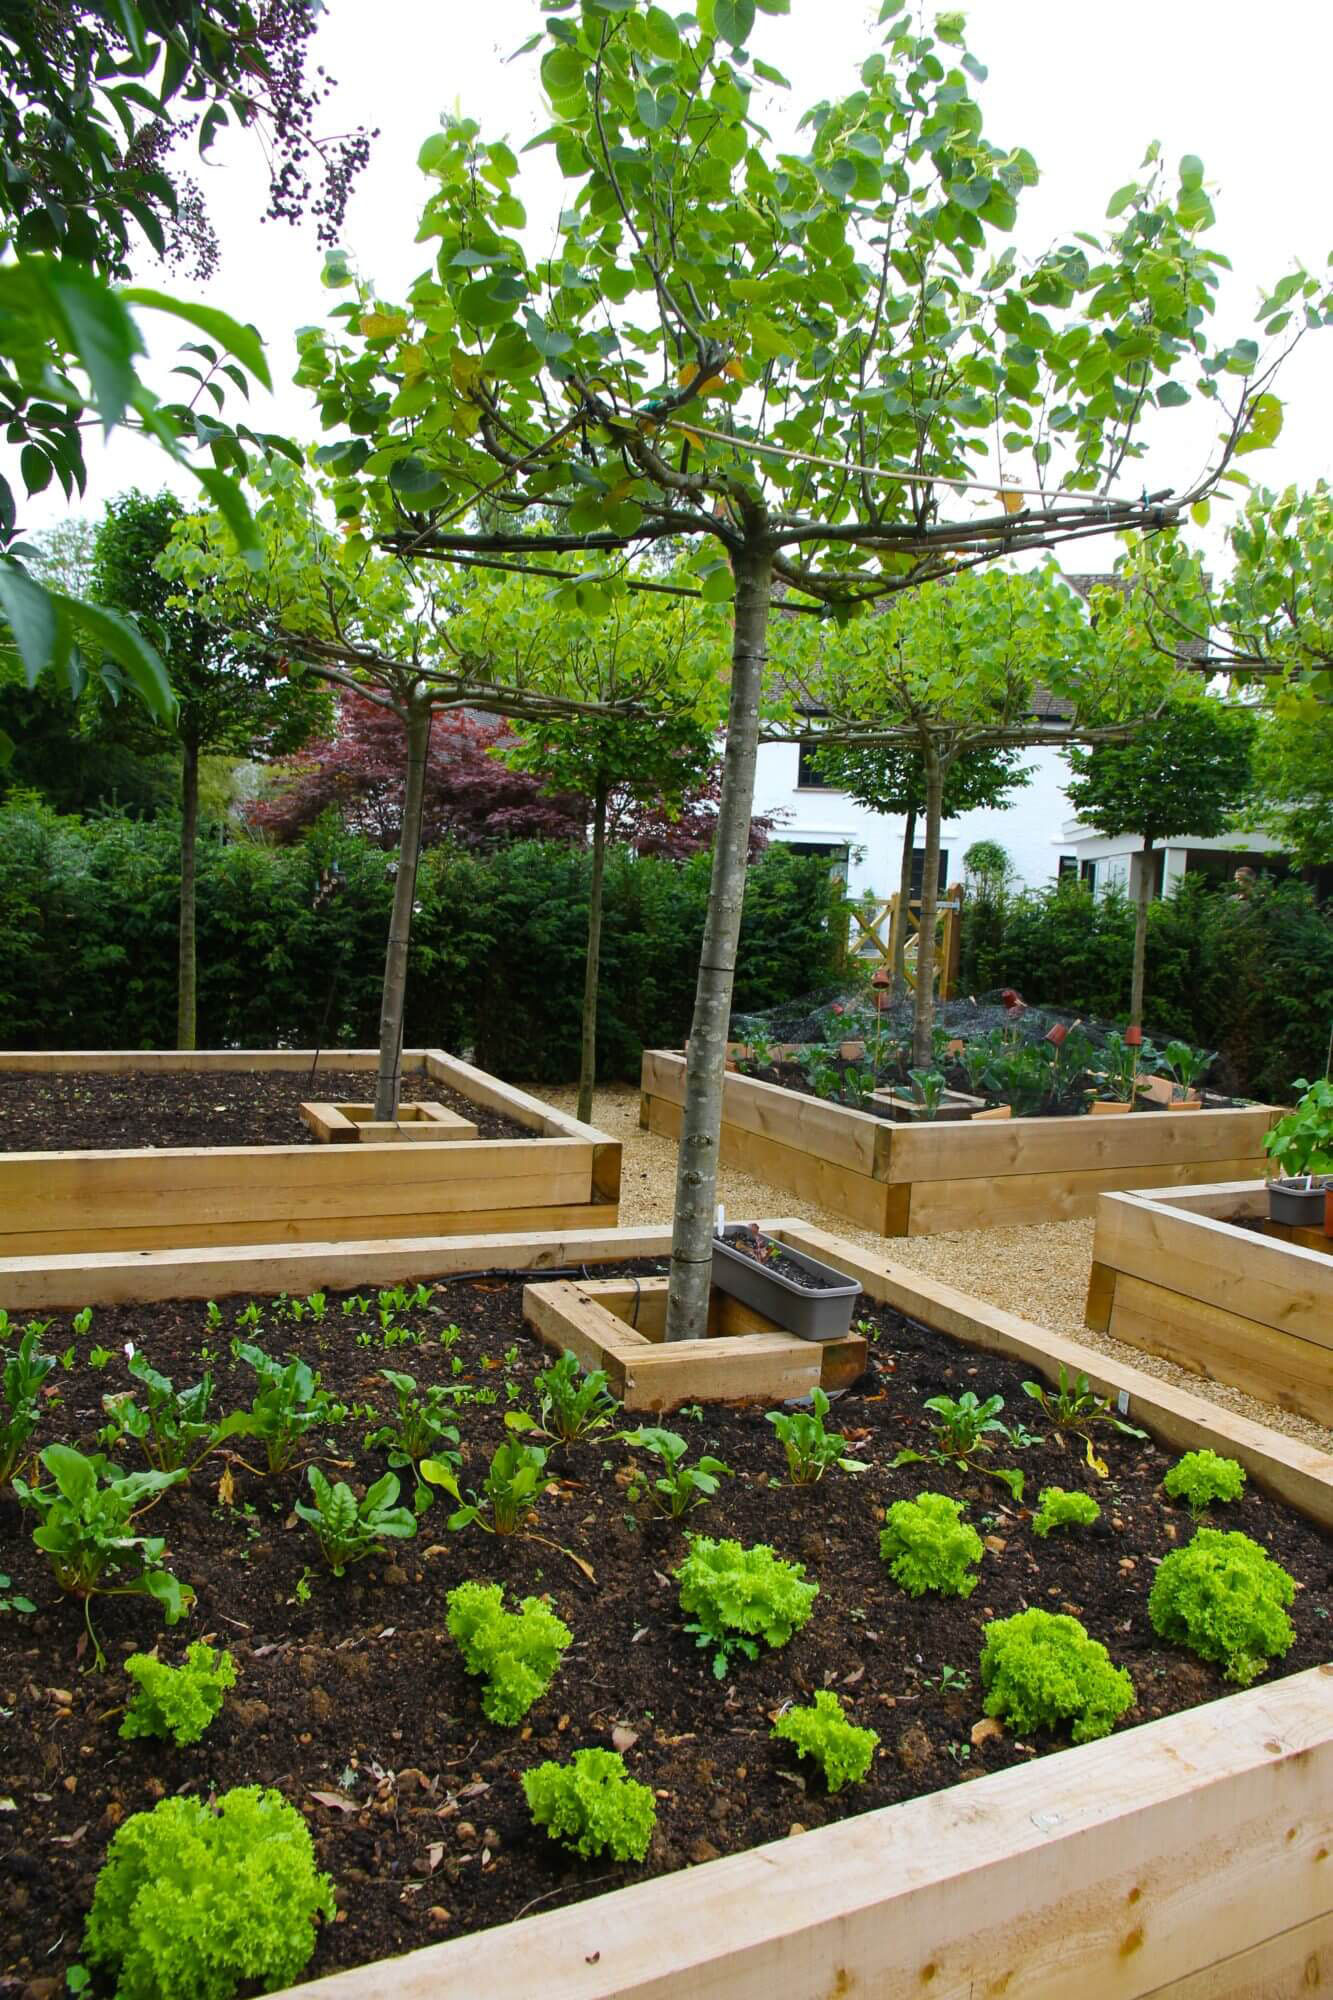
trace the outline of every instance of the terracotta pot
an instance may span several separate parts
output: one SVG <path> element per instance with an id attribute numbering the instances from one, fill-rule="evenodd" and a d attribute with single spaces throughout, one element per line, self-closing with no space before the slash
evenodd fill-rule
<path id="1" fill-rule="evenodd" d="M 950 1039 L 946 1045 L 945 1052 L 947 1057 L 959 1057 L 965 1052 L 967 1045 L 964 1039 L 957 1037 Z"/>
<path id="2" fill-rule="evenodd" d="M 842 1060 L 850 1062 L 859 1062 L 866 1054 L 866 1043 L 862 1040 L 847 1040 L 839 1044 L 839 1055 Z"/>
<path id="3" fill-rule="evenodd" d="M 1089 1107 L 1091 1115 L 1098 1116 L 1130 1114 L 1132 1107 L 1129 1102 L 1116 1100 L 1094 1099 Z"/>
<path id="4" fill-rule="evenodd" d="M 993 1121 L 1006 1120 L 1012 1117 L 1012 1105 L 1006 1104 L 973 1113 L 972 1122 Z"/>

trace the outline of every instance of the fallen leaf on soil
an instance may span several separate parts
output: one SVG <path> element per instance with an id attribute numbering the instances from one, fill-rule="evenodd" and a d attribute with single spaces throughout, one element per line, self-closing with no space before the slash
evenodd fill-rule
<path id="1" fill-rule="evenodd" d="M 219 1504 L 230 1507 L 234 1500 L 234 1479 L 230 1466 L 226 1466 L 219 1479 L 217 1489 L 217 1497 Z"/>
<path id="2" fill-rule="evenodd" d="M 971 1742 L 974 1747 L 979 1747 L 986 1741 L 1003 1737 L 1004 1731 L 1000 1721 L 992 1717 L 986 1717 L 976 1722 L 971 1731 Z"/>
<path id="3" fill-rule="evenodd" d="M 844 1677 L 842 1685 L 847 1686 L 857 1685 L 864 1676 L 865 1669 L 863 1664 Z"/>
<path id="4" fill-rule="evenodd" d="M 358 1813 L 362 1808 L 360 1803 L 338 1792 L 326 1791 L 312 1791 L 310 1795 L 313 1799 L 331 1809 L 335 1809 L 347 1813 Z"/>
<path id="5" fill-rule="evenodd" d="M 631 1644 L 636 1644 L 643 1640 L 648 1635 L 650 1627 L 642 1626 L 636 1630 L 632 1636 Z"/>
<path id="6" fill-rule="evenodd" d="M 427 1855 L 429 1870 L 433 1873 L 439 1866 L 444 1853 L 444 1842 L 435 1842 L 430 1844 L 427 1850 Z"/>
<path id="7" fill-rule="evenodd" d="M 72 1847 L 80 1842 L 88 1830 L 88 1822 L 69 1835 L 52 1836 L 52 1844 L 58 1844 Z"/>
<path id="8" fill-rule="evenodd" d="M 15 1812 L 18 1810 L 15 1800 L 10 1797 L 0 1798 L 0 1812 Z"/>
<path id="9" fill-rule="evenodd" d="M 634 1747 L 639 1740 L 638 1732 L 626 1725 L 618 1724 L 612 1729 L 611 1736 L 613 1747 L 616 1751 L 623 1753 Z"/>
<path id="10" fill-rule="evenodd" d="M 1004 1554 L 1007 1547 L 1007 1538 L 992 1534 L 984 1537 L 984 1547 L 997 1556 Z"/>

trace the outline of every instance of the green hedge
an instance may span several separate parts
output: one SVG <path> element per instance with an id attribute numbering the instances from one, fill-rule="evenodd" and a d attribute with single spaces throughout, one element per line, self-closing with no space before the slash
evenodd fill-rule
<path id="1" fill-rule="evenodd" d="M 30 799 L 0 807 L 0 1018 L 7 1047 L 166 1047 L 174 1037 L 178 829 L 169 821 L 62 818 Z M 296 847 L 277 849 L 205 836 L 199 848 L 199 1042 L 201 1046 L 370 1045 L 376 1040 L 382 967 L 392 885 L 388 857 L 361 840 L 323 825 Z M 475 1049 L 478 1062 L 512 1078 L 568 1082 L 576 1073 L 587 897 L 588 856 L 557 844 L 516 843 L 485 856 L 430 850 L 421 869 L 405 1032 L 409 1044 Z M 637 1079 L 642 1046 L 679 1042 L 688 1029 L 708 885 L 709 856 L 678 863 L 614 853 L 608 858 L 599 1029 L 602 1074 Z M 822 984 L 833 974 L 836 949 L 827 863 L 775 844 L 751 870 L 745 901 L 736 1005 L 757 1010 Z M 336 861 L 342 888 L 318 910 L 313 901 L 321 871 Z"/>
<path id="2" fill-rule="evenodd" d="M 1219 1082 L 1255 1097 L 1289 1101 L 1293 1077 L 1324 1074 L 1333 1019 L 1333 905 L 1322 905 L 1303 883 L 1260 880 L 1244 895 L 1187 878 L 1171 896 L 1151 906 L 1146 951 L 1145 1024 L 1154 1038 L 1176 1034 L 1220 1051 Z M 1106 1020 L 1125 1017 L 1129 1004 L 1134 914 L 1125 896 L 1114 888 L 1095 898 L 1075 882 L 966 906 L 962 947 L 965 989 L 978 994 L 1009 984 L 1034 1003 Z"/>

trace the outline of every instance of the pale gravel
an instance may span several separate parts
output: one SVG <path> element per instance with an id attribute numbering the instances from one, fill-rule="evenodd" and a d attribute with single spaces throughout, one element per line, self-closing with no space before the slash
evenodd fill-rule
<path id="1" fill-rule="evenodd" d="M 783 1215 L 809 1221 L 892 1260 L 949 1283 L 962 1290 L 1327 1453 L 1333 1453 L 1333 1430 L 1085 1327 L 1083 1316 L 1092 1256 L 1094 1224 L 1090 1218 L 1028 1226 L 888 1239 L 745 1173 L 724 1167 L 719 1174 L 719 1198 L 735 1219 Z M 599 1088 L 591 1121 L 624 1146 L 620 1220 L 624 1225 L 668 1224 L 673 1207 L 676 1157 L 675 1142 L 639 1127 L 639 1092 L 624 1085 Z M 573 1112 L 576 1093 L 568 1088 L 524 1086 L 563 1111 Z"/>

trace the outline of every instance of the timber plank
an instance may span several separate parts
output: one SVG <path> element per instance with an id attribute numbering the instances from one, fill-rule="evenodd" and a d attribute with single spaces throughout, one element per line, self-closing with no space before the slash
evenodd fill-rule
<path id="1" fill-rule="evenodd" d="M 805 1149 L 760 1136 L 757 1132 L 726 1122 L 724 1116 L 719 1145 L 721 1164 L 744 1171 L 772 1186 L 884 1234 L 891 1202 L 886 1187 L 869 1176 L 825 1159 Z M 655 1096 L 649 1099 L 649 1129 L 673 1139 L 679 1138 L 683 1113 L 680 1104 Z"/>
<path id="2" fill-rule="evenodd" d="M 1116 1274 L 1112 1267 L 1094 1260 L 1091 1266 L 1083 1323 L 1091 1330 L 1105 1332 L 1108 1327 L 1113 1307 L 1116 1279 Z"/>
<path id="3" fill-rule="evenodd" d="M 289 2000 L 432 2000 L 444 1993 L 520 2000 L 834 2000 L 872 1994 L 879 2000 L 1069 2000 L 1073 1993 L 1109 2000 L 1164 2000 L 1175 1982 L 1308 1926 L 1328 1926 L 1333 1904 L 1328 1800 L 1333 1778 L 1333 1718 L 1327 1669 L 1317 1669 L 1107 1739 L 714 1863 L 294 1989 Z"/>
<path id="4" fill-rule="evenodd" d="M 1327 1345 L 1333 1345 L 1333 1259 L 1318 1251 L 1232 1226 L 1208 1214 L 1188 1213 L 1162 1202 L 1117 1195 L 1106 1198 L 1099 1209 L 1093 1258 L 1116 1270 L 1267 1326 Z"/>
<path id="5" fill-rule="evenodd" d="M 80 1050 L 0 1052 L 0 1070 L 44 1073 L 95 1072 L 264 1071 L 308 1071 L 317 1063 L 326 1070 L 374 1070 L 379 1062 L 377 1049 L 325 1049 L 317 1050 L 230 1049 L 224 1050 Z M 422 1071 L 427 1053 L 420 1048 L 402 1051 L 402 1069 L 408 1074 Z"/>
<path id="6" fill-rule="evenodd" d="M 1164 1167 L 1161 1161 L 1141 1167 L 1125 1166 L 1024 1175 L 1010 1174 L 990 1180 L 914 1180 L 911 1184 L 910 1235 L 996 1226 L 1004 1227 L 1070 1219 L 1095 1213 L 1098 1198 L 1106 1193 L 1160 1185 Z M 1184 1181 L 1213 1175 L 1219 1170 L 1246 1172 L 1250 1163 L 1241 1159 L 1182 1163 L 1172 1170 Z"/>
<path id="7" fill-rule="evenodd" d="M 763 1081 L 731 1073 L 725 1078 L 723 1090 L 723 1122 L 740 1130 L 794 1148 L 808 1150 L 819 1159 L 867 1177 L 873 1175 L 878 1118 L 846 1106 L 830 1104 Z M 683 1106 L 685 1057 L 666 1051 L 645 1052 L 641 1086 L 650 1094 Z"/>
<path id="8" fill-rule="evenodd" d="M 385 1213 L 352 1212 L 294 1219 L 286 1216 L 248 1217 L 239 1222 L 178 1224 L 102 1229 L 86 1227 L 48 1232 L 42 1239 L 44 1249 L 39 1259 L 30 1257 L 33 1237 L 0 1235 L 0 1281 L 16 1266 L 35 1262 L 47 1267 L 64 1256 L 79 1264 L 89 1253 L 124 1254 L 276 1244 L 358 1242 L 376 1238 L 391 1243 L 402 1239 L 385 1235 Z M 526 1205 L 464 1210 L 457 1212 L 392 1210 L 392 1228 L 410 1238 L 452 1235 L 496 1235 L 507 1241 L 509 1232 L 612 1227 L 619 1216 L 616 1206 L 582 1201 L 542 1204 L 529 1201 Z"/>
<path id="9" fill-rule="evenodd" d="M 1220 1159 L 1262 1162 L 1262 1137 L 1280 1114 L 1269 1106 L 1230 1110 L 1141 1113 L 1110 1119 L 1026 1118 L 986 1124 L 913 1124 L 902 1129 L 894 1146 L 894 1175 L 906 1180 L 938 1180 L 1036 1174 L 1059 1171 L 1077 1163 L 1081 1170 L 1155 1165 L 1169 1173 L 1178 1166 Z M 1214 1181 L 1231 1175 L 1214 1173 Z"/>
<path id="10" fill-rule="evenodd" d="M 1306 1922 L 1158 1989 L 1143 2000 L 1296 2000 L 1296 1996 L 1333 1988 L 1333 1919 L 1322 1913 Z"/>
<path id="11" fill-rule="evenodd" d="M 1333 1326 L 1324 1342 L 1305 1339 L 1137 1277 L 1121 1273 L 1116 1276 L 1114 1299 L 1106 1331 L 1114 1338 L 1220 1382 L 1230 1384 L 1269 1404 L 1299 1413 L 1327 1426 L 1333 1424 Z"/>
<path id="12" fill-rule="evenodd" d="M 938 1280 L 853 1245 L 812 1224 L 786 1219 L 762 1224 L 766 1232 L 805 1250 L 859 1280 L 868 1295 L 974 1346 L 1022 1360 L 1054 1384 L 1062 1366 L 1072 1374 L 1086 1374 L 1097 1392 L 1114 1397 L 1123 1390 L 1129 1400 L 1131 1418 L 1166 1443 L 1185 1450 L 1209 1445 L 1239 1459 L 1257 1482 L 1322 1525 L 1333 1528 L 1333 1457 L 1256 1424 L 1238 1414 L 958 1290 Z"/>

